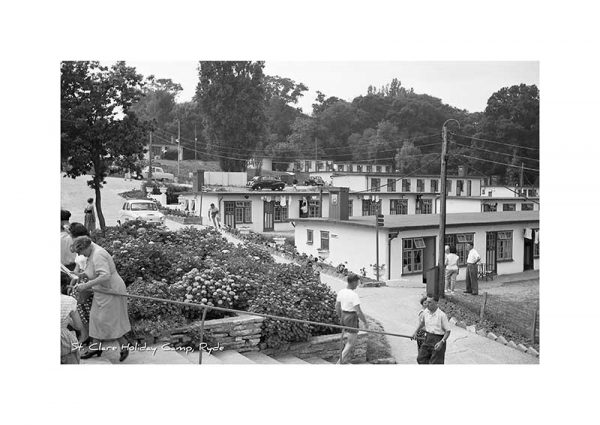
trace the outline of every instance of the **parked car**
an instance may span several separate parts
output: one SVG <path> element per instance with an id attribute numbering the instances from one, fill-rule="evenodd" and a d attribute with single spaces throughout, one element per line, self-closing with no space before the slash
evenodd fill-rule
<path id="1" fill-rule="evenodd" d="M 310 186 L 323 186 L 326 184 L 320 176 L 312 176 L 305 180 L 305 185 Z"/>
<path id="2" fill-rule="evenodd" d="M 175 176 L 171 173 L 164 172 L 163 168 L 159 167 L 152 167 L 152 179 L 162 181 L 173 181 Z M 149 167 L 145 167 L 142 171 L 142 178 L 144 179 L 148 179 Z"/>
<path id="3" fill-rule="evenodd" d="M 164 224 L 165 218 L 164 214 L 159 211 L 157 203 L 155 201 L 148 199 L 140 199 L 136 200 L 129 200 L 125 202 L 119 215 L 119 219 L 122 223 L 131 220 L 140 219 L 152 223 Z"/>
<path id="4" fill-rule="evenodd" d="M 256 176 L 251 180 L 247 183 L 248 187 L 252 190 L 260 190 L 266 188 L 273 190 L 278 190 L 282 191 L 285 187 L 285 183 L 279 179 L 275 177 L 269 176 Z"/>

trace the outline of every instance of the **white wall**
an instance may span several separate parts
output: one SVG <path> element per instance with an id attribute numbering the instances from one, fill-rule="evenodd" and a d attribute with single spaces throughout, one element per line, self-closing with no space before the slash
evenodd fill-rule
<path id="1" fill-rule="evenodd" d="M 320 231 L 330 231 L 329 250 L 326 261 L 336 266 L 347 261 L 346 267 L 359 275 L 361 267 L 365 268 L 369 277 L 375 277 L 370 264 L 375 264 L 376 260 L 375 251 L 375 229 L 370 227 L 344 225 L 336 223 L 320 222 L 302 222 L 298 221 L 295 228 L 295 244 L 299 252 L 315 256 L 323 256 L 317 250 L 320 246 Z M 386 270 L 381 279 L 387 278 L 387 231 L 380 231 L 379 238 L 380 264 L 386 264 Z M 313 245 L 307 245 L 307 229 L 313 229 Z"/>
<path id="2" fill-rule="evenodd" d="M 367 184 L 367 177 L 363 175 L 341 175 L 339 176 L 332 176 L 332 185 L 335 187 L 348 187 L 352 191 L 359 191 L 368 189 Z"/>
<path id="3" fill-rule="evenodd" d="M 204 172 L 204 185 L 210 185 L 229 186 L 242 187 L 246 187 L 247 181 L 247 172 Z"/>

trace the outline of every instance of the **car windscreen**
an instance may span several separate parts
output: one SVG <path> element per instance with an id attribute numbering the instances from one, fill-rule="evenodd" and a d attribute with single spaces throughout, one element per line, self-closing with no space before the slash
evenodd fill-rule
<path id="1" fill-rule="evenodd" d="M 148 210 L 154 211 L 158 210 L 156 204 L 148 202 L 149 203 L 132 203 L 131 206 L 131 210 L 134 211 L 139 211 Z"/>

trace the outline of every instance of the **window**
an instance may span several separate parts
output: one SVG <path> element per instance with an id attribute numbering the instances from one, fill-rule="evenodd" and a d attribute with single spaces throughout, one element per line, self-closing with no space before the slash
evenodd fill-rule
<path id="1" fill-rule="evenodd" d="M 539 229 L 534 229 L 534 258 L 539 258 Z"/>
<path id="2" fill-rule="evenodd" d="M 362 165 L 357 165 L 357 172 L 362 172 Z"/>
<path id="3" fill-rule="evenodd" d="M 458 265 L 465 265 L 468 257 L 468 244 L 473 244 L 474 233 L 470 233 L 466 234 L 452 234 L 446 235 L 445 244 L 451 247 L 451 250 L 454 249 L 459 258 Z"/>
<path id="4" fill-rule="evenodd" d="M 497 210 L 497 204 L 495 203 L 484 203 L 483 206 L 483 212 L 496 212 Z"/>
<path id="5" fill-rule="evenodd" d="M 472 192 L 472 182 L 473 181 L 469 180 L 467 182 L 467 196 L 471 196 Z"/>
<path id="6" fill-rule="evenodd" d="M 320 248 L 323 250 L 329 250 L 329 232 L 327 231 L 321 231 L 320 233 L 321 239 Z"/>
<path id="7" fill-rule="evenodd" d="M 362 215 L 365 216 L 369 216 L 374 215 L 381 214 L 381 200 L 379 201 L 375 201 L 368 199 L 363 199 L 362 204 Z"/>
<path id="8" fill-rule="evenodd" d="M 313 230 L 307 229 L 307 244 L 313 245 Z"/>
<path id="9" fill-rule="evenodd" d="M 396 179 L 387 179 L 387 191 L 390 192 L 395 192 L 396 190 Z"/>
<path id="10" fill-rule="evenodd" d="M 534 207 L 533 208 L 533 203 L 522 203 L 521 206 L 521 211 L 533 211 Z"/>
<path id="11" fill-rule="evenodd" d="M 241 223 L 252 223 L 251 202 L 249 201 L 236 201 L 235 204 L 235 212 L 234 210 L 235 222 L 236 224 Z"/>
<path id="12" fill-rule="evenodd" d="M 319 171 L 323 168 L 323 163 L 321 161 L 317 161 L 316 164 L 316 170 Z"/>
<path id="13" fill-rule="evenodd" d="M 343 172 L 344 170 L 344 165 L 338 165 L 338 171 Z"/>
<path id="14" fill-rule="evenodd" d="M 377 178 L 372 178 L 371 181 L 371 190 L 379 192 L 380 190 L 381 183 L 381 179 Z"/>
<path id="15" fill-rule="evenodd" d="M 516 204 L 512 203 L 507 203 L 503 204 L 503 211 L 516 211 Z"/>
<path id="16" fill-rule="evenodd" d="M 537 193 L 536 189 L 528 189 L 527 191 L 528 195 L 526 196 L 531 197 L 537 197 Z"/>
<path id="17" fill-rule="evenodd" d="M 416 214 L 432 214 L 432 199 L 420 199 L 417 201 L 416 210 Z"/>
<path id="18" fill-rule="evenodd" d="M 403 273 L 413 273 L 422 272 L 423 268 L 423 264 L 422 260 L 423 256 L 423 248 L 426 246 L 422 238 L 414 238 L 412 239 L 403 239 Z"/>
<path id="19" fill-rule="evenodd" d="M 391 199 L 390 202 L 390 214 L 393 215 L 404 215 L 408 214 L 408 200 L 406 199 Z"/>
<path id="20" fill-rule="evenodd" d="M 460 197 L 464 189 L 464 180 L 457 180 L 456 185 L 456 195 Z"/>
<path id="21" fill-rule="evenodd" d="M 381 171 L 381 166 L 379 165 L 377 165 L 376 168 L 375 167 L 377 173 L 380 173 Z"/>
<path id="22" fill-rule="evenodd" d="M 386 173 L 390 173 L 391 171 L 391 166 L 386 166 L 385 169 Z"/>
<path id="23" fill-rule="evenodd" d="M 308 217 L 319 217 L 321 216 L 320 211 L 320 202 L 317 198 L 317 200 L 312 200 L 311 198 L 308 203 Z"/>
<path id="24" fill-rule="evenodd" d="M 372 165 L 367 165 L 366 168 L 366 172 L 368 172 L 368 173 L 372 172 Z"/>
<path id="25" fill-rule="evenodd" d="M 425 188 L 424 179 L 417 179 L 417 192 L 424 192 L 425 190 Z"/>
<path id="26" fill-rule="evenodd" d="M 350 199 L 348 201 L 348 213 L 349 217 L 353 216 L 353 201 L 354 200 Z"/>
<path id="27" fill-rule="evenodd" d="M 512 253 L 513 231 L 502 231 L 497 233 L 497 261 L 506 260 L 512 260 Z"/>
<path id="28" fill-rule="evenodd" d="M 305 161 L 304 164 L 305 164 L 305 168 L 304 171 L 306 172 L 310 171 L 311 167 L 311 162 L 309 161 Z"/>
<path id="29" fill-rule="evenodd" d="M 275 202 L 274 213 L 274 221 L 277 222 L 286 222 L 288 219 L 288 206 L 281 206 L 280 204 L 276 203 Z"/>
<path id="30" fill-rule="evenodd" d="M 433 193 L 435 193 L 439 191 L 439 187 L 438 183 L 439 183 L 437 179 L 432 179 L 430 182 L 430 191 Z"/>
<path id="31" fill-rule="evenodd" d="M 405 192 L 410 192 L 410 179 L 402 179 L 402 191 Z"/>
<path id="32" fill-rule="evenodd" d="M 452 180 L 447 180 L 446 183 L 446 190 L 447 194 L 451 193 L 452 191 Z"/>

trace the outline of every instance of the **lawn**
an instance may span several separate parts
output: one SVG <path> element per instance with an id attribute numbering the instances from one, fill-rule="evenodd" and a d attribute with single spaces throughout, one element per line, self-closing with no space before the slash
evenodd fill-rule
<path id="1" fill-rule="evenodd" d="M 484 314 L 484 319 L 507 328 L 528 340 L 531 338 L 534 315 L 539 308 L 539 273 L 522 274 L 522 279 L 517 279 L 500 276 L 491 281 L 483 281 L 479 283 L 479 297 L 463 293 L 464 287 L 464 282 L 458 282 L 455 295 L 450 297 L 449 300 L 479 315 L 485 297 L 484 293 L 488 293 Z M 535 344 L 539 343 L 539 316 L 536 320 L 536 337 Z"/>

